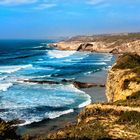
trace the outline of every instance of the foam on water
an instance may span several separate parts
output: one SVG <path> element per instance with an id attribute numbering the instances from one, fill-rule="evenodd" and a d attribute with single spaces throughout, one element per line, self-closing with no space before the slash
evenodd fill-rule
<path id="1" fill-rule="evenodd" d="M 82 108 L 90 104 L 91 102 L 91 97 L 87 94 L 85 94 L 85 96 L 87 99 L 87 100 L 79 105 L 78 108 Z"/>
<path id="2" fill-rule="evenodd" d="M 48 55 L 52 58 L 63 58 L 68 57 L 74 54 L 75 53 L 77 52 L 75 51 L 64 51 L 54 50 L 50 50 L 49 52 L 48 50 Z"/>
<path id="3" fill-rule="evenodd" d="M 66 114 L 68 114 L 74 112 L 74 110 L 72 109 L 68 109 L 70 110 L 59 111 L 49 112 L 45 113 L 45 114 L 44 118 L 40 117 L 33 117 L 27 120 L 23 123 L 22 124 L 18 124 L 18 126 L 22 126 L 31 124 L 32 123 L 37 122 L 35 123 L 42 121 L 44 119 L 54 119 Z"/>
<path id="4" fill-rule="evenodd" d="M 72 84 L 68 85 L 40 85 L 20 84 L 22 85 L 15 85 L 14 88 L 10 89 L 6 92 L 8 93 L 3 94 L 1 103 L 0 104 L 0 109 L 4 109 L 5 111 L 0 116 L 2 119 L 9 120 L 15 119 L 24 120 L 27 122 L 23 124 L 20 125 L 24 125 L 29 124 L 33 122 L 37 122 L 42 120 L 46 118 L 53 119 L 62 115 L 70 113 L 74 111 L 73 108 L 80 108 L 90 104 L 90 96 L 81 91 L 73 86 Z M 55 108 L 55 110 L 47 110 L 51 107 L 51 108 Z M 58 108 L 63 108 L 66 107 L 70 109 L 61 109 L 61 110 Z M 16 94 L 14 89 L 15 88 L 16 90 Z"/>
<path id="5" fill-rule="evenodd" d="M 0 78 L 0 82 L 1 81 L 7 78 L 9 76 L 1 76 Z"/>
<path id="6" fill-rule="evenodd" d="M 9 88 L 14 85 L 11 83 L 0 83 L 0 91 L 7 91 L 8 89 Z"/>
<path id="7" fill-rule="evenodd" d="M 0 66 L 0 72 L 3 73 L 12 73 L 20 70 L 21 69 L 29 68 L 33 66 L 30 64 L 29 65 L 25 65 L 15 66 Z"/>
<path id="8" fill-rule="evenodd" d="M 46 118 L 52 119 L 57 118 L 63 115 L 68 114 L 74 112 L 74 110 L 72 109 L 70 109 L 68 110 L 60 111 L 52 112 L 47 113 L 49 112 L 45 113 Z"/>

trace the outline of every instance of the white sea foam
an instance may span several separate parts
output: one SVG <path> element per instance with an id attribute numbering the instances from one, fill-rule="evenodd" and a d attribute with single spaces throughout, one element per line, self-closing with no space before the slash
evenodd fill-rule
<path id="1" fill-rule="evenodd" d="M 65 88 L 65 90 L 73 92 L 81 93 L 85 93 L 85 92 L 78 89 L 72 84 L 68 84 L 70 85 L 61 86 Z"/>
<path id="2" fill-rule="evenodd" d="M 28 125 L 35 122 L 39 122 L 46 118 L 47 120 L 47 118 L 50 119 L 54 119 L 66 114 L 68 114 L 74 112 L 74 110 L 72 109 L 68 109 L 70 110 L 61 111 L 49 112 L 45 113 L 45 118 L 39 117 L 32 117 L 32 119 L 29 119 L 25 121 L 27 122 L 20 124 L 17 125 L 20 126 Z"/>
<path id="3" fill-rule="evenodd" d="M 0 77 L 0 81 L 5 79 L 9 76 L 2 76 L 4 77 Z"/>
<path id="4" fill-rule="evenodd" d="M 103 62 L 98 62 L 100 63 L 96 62 L 98 63 L 92 63 L 95 65 L 107 65 L 107 63 Z"/>
<path id="5" fill-rule="evenodd" d="M 82 103 L 78 106 L 78 108 L 82 108 L 90 104 L 91 102 L 91 97 L 83 91 L 82 91 L 78 89 L 72 84 L 71 84 L 67 87 L 69 87 L 68 91 L 70 89 L 75 91 L 76 92 L 81 93 L 79 94 L 83 94 L 86 99 L 86 101 Z"/>
<path id="6" fill-rule="evenodd" d="M 18 71 L 18 70 L 32 67 L 32 65 L 30 63 L 29 65 L 25 65 L 13 66 L 0 66 L 0 72 L 3 73 L 12 73 Z"/>
<path id="7" fill-rule="evenodd" d="M 32 47 L 36 49 L 37 48 L 42 48 L 44 46 L 35 46 L 37 47 Z"/>
<path id="8" fill-rule="evenodd" d="M 78 108 L 82 108 L 90 104 L 91 102 L 91 97 L 87 94 L 86 93 L 87 99 L 87 100 L 79 105 Z"/>
<path id="9" fill-rule="evenodd" d="M 52 119 L 57 118 L 63 115 L 68 114 L 74 112 L 74 110 L 73 109 L 69 109 L 69 110 L 62 111 L 48 112 L 45 114 L 46 118 Z"/>
<path id="10" fill-rule="evenodd" d="M 0 86 L 0 91 L 7 91 L 8 89 L 9 88 L 14 85 L 11 83 L 1 83 Z"/>
<path id="11" fill-rule="evenodd" d="M 64 51 L 54 50 L 50 50 L 49 52 L 48 50 L 48 55 L 52 58 L 61 58 L 68 57 L 74 54 L 76 51 Z"/>

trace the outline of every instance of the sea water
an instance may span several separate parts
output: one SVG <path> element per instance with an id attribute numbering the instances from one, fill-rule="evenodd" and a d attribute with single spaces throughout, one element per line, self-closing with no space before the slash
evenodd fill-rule
<path id="1" fill-rule="evenodd" d="M 109 67 L 113 61 L 113 56 L 110 54 L 105 54 L 85 52 L 67 51 L 60 51 L 55 48 L 51 48 L 46 44 L 54 42 L 53 40 L 0 40 L 0 118 L 7 120 L 11 120 L 15 119 L 24 120 L 24 123 L 21 125 L 29 124 L 33 122 L 38 122 L 48 118 L 53 119 L 62 115 L 73 112 L 77 108 L 81 108 L 87 105 L 91 102 L 90 96 L 84 92 L 78 89 L 72 84 L 68 82 L 66 83 L 62 83 L 63 79 L 70 80 L 76 80 L 77 78 L 86 76 Z M 59 84 L 45 84 L 25 82 L 23 80 L 29 80 L 49 81 L 53 81 L 61 83 Z"/>

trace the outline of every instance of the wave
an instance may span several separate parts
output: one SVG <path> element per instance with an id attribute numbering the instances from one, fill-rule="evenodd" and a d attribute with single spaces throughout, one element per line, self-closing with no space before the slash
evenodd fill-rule
<path id="1" fill-rule="evenodd" d="M 0 73 L 12 73 L 20 70 L 21 69 L 29 68 L 33 66 L 30 64 L 29 65 L 25 65 L 13 66 L 0 66 Z"/>
<path id="2" fill-rule="evenodd" d="M 72 84 L 71 83 L 68 87 L 75 91 L 76 92 L 82 94 L 86 99 L 87 100 L 79 105 L 78 104 L 78 108 L 82 108 L 90 104 L 91 103 L 91 99 L 90 95 L 86 94 L 85 92 L 78 89 Z"/>
<path id="3" fill-rule="evenodd" d="M 49 52 L 48 50 L 48 55 L 52 58 L 61 58 L 68 57 L 74 54 L 75 53 L 77 52 L 75 51 L 64 51 L 54 50 L 50 50 Z"/>
<path id="4" fill-rule="evenodd" d="M 8 89 L 9 88 L 14 85 L 11 83 L 3 83 L 1 84 L 0 85 L 0 91 L 7 91 Z"/>
<path id="5" fill-rule="evenodd" d="M 22 124 L 18 124 L 18 126 L 22 126 L 27 125 L 34 123 L 40 122 L 44 119 L 54 119 L 66 114 L 68 114 L 74 112 L 74 110 L 72 109 L 68 109 L 70 110 L 59 111 L 49 112 L 45 113 L 45 117 L 41 118 L 43 117 L 34 117 L 31 119 L 27 120 L 23 123 Z"/>
<path id="6" fill-rule="evenodd" d="M 68 109 L 70 110 L 59 111 L 51 112 L 47 113 L 49 112 L 45 113 L 46 118 L 53 119 L 57 118 L 63 115 L 68 114 L 74 112 L 74 110 L 72 109 Z"/>
<path id="7" fill-rule="evenodd" d="M 2 76 L 4 77 L 0 77 L 0 81 L 1 81 L 7 78 L 9 76 Z"/>
<path id="8" fill-rule="evenodd" d="M 84 95 L 87 97 L 87 100 L 79 105 L 78 108 L 82 108 L 90 104 L 91 104 L 91 97 L 87 94 Z"/>

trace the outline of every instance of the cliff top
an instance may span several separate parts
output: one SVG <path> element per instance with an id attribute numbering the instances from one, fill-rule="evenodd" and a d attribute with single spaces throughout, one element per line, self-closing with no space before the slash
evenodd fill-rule
<path id="1" fill-rule="evenodd" d="M 140 70 L 140 56 L 136 54 L 132 54 L 128 53 L 130 54 L 125 54 L 119 57 L 115 65 L 114 65 L 113 69 L 117 68 L 118 69 L 131 69 L 136 68 L 134 69 L 139 68 Z"/>
<path id="2" fill-rule="evenodd" d="M 88 42 L 95 42 L 102 41 L 107 43 L 111 43 L 112 42 L 117 41 L 121 43 L 122 42 L 128 42 L 138 40 L 140 40 L 140 33 L 129 33 L 125 34 L 109 34 L 101 35 L 85 36 L 76 36 L 71 38 L 66 41 L 69 42 L 73 41 Z"/>

